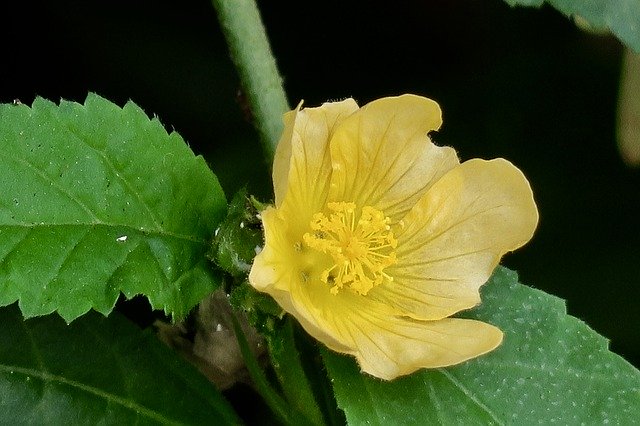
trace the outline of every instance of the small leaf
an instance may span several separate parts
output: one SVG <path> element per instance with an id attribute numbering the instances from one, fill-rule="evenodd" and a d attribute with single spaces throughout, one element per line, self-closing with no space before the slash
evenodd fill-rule
<path id="1" fill-rule="evenodd" d="M 339 405 L 345 412 L 350 424 L 474 424 L 530 424 L 534 423 L 579 424 L 626 424 L 632 419 L 640 419 L 640 372 L 623 359 L 607 349 L 607 340 L 590 329 L 581 321 L 566 314 L 563 300 L 517 283 L 516 273 L 500 267 L 483 289 L 483 304 L 464 316 L 482 320 L 499 326 L 505 333 L 504 343 L 493 352 L 454 367 L 422 371 L 391 382 L 385 382 L 360 373 L 354 359 L 325 350 L 323 354 Z"/>
<path id="2" fill-rule="evenodd" d="M 640 54 L 640 2 L 636 0 L 546 0 L 547 3 L 551 5 L 568 17 L 575 17 L 586 23 L 594 29 L 609 29 L 619 40 Z M 545 0 L 505 0 L 509 5 L 530 6 L 541 7 Z"/>
<path id="3" fill-rule="evenodd" d="M 145 294 L 154 307 L 181 318 L 207 294 L 215 288 L 216 283 L 205 257 L 210 237 L 226 210 L 225 198 L 218 182 L 201 157 L 196 157 L 177 133 L 168 134 L 157 119 L 150 120 L 140 108 L 130 102 L 121 108 L 91 93 L 83 105 L 63 100 L 59 106 L 38 97 L 31 108 L 24 105 L 0 105 L 0 272 L 0 307 L 18 300 L 24 316 L 29 317 L 57 311 L 69 322 L 92 308 L 105 314 L 111 311 L 121 291 L 128 297 Z"/>
<path id="4" fill-rule="evenodd" d="M 236 414 L 219 392 L 194 368 L 181 360 L 150 333 L 142 331 L 123 317 L 113 313 L 108 319 L 93 311 L 67 326 L 56 314 L 23 321 L 17 308 L 11 306 L 0 309 L 0 414 L 0 424 L 210 424 L 215 420 L 216 424 L 240 424 Z"/>

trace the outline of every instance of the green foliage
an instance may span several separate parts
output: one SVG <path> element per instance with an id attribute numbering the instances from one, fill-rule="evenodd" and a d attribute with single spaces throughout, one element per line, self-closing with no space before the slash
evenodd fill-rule
<path id="1" fill-rule="evenodd" d="M 150 333 L 144 332 L 119 315 L 113 313 L 108 319 L 92 311 L 68 326 L 56 314 L 23 321 L 16 306 L 0 308 L 0 382 L 0 424 L 211 424 L 213 418 L 217 424 L 238 424 L 239 420 L 230 406 L 210 383 L 192 367 L 182 361 Z"/>
<path id="2" fill-rule="evenodd" d="M 69 322 L 92 308 L 105 314 L 111 311 L 121 291 L 129 298 L 140 293 L 147 296 L 154 308 L 161 308 L 179 318 L 216 287 L 216 283 L 205 258 L 209 240 L 217 223 L 222 219 L 226 209 L 225 197 L 216 179 L 201 157 L 196 157 L 177 133 L 168 134 L 157 119 L 150 120 L 142 110 L 131 102 L 121 108 L 95 95 L 88 95 L 85 105 L 64 101 L 59 105 L 37 98 L 31 108 L 24 105 L 0 105 L 0 255 L 0 305 L 8 305 L 17 300 L 26 318 L 57 311 Z"/>
<path id="3" fill-rule="evenodd" d="M 625 44 L 640 54 L 640 2 L 636 0 L 546 0 L 547 3 L 551 5 L 568 17 L 578 17 L 584 19 L 592 27 L 596 29 L 608 29 Z M 541 7 L 545 0 L 505 0 L 509 5 L 532 6 Z"/>
<path id="4" fill-rule="evenodd" d="M 480 319 L 499 326 L 505 333 L 504 343 L 494 352 L 455 367 L 422 371 L 391 382 L 385 382 L 360 373 L 354 360 L 326 350 L 323 354 L 339 405 L 345 411 L 349 424 L 523 424 L 540 423 L 575 424 L 625 424 L 640 418 L 640 372 L 616 354 L 608 351 L 606 339 L 598 335 L 579 320 L 567 315 L 563 300 L 519 284 L 515 273 L 500 267 L 484 288 L 482 305 L 467 313 L 467 317 Z"/>

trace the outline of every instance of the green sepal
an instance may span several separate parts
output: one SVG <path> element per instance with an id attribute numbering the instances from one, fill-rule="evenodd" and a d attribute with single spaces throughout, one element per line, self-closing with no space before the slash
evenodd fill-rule
<path id="1" fill-rule="evenodd" d="M 230 297 L 230 303 L 236 309 L 246 312 L 250 323 L 253 326 L 262 334 L 268 336 L 272 334 L 277 322 L 283 318 L 284 312 L 280 306 L 268 295 L 257 291 L 245 280 L 231 290 Z"/>
<path id="2" fill-rule="evenodd" d="M 250 270 L 253 259 L 263 243 L 263 236 L 257 201 L 248 197 L 246 189 L 242 189 L 235 194 L 229 205 L 227 216 L 216 230 L 209 255 L 210 259 L 219 267 L 234 277 L 245 277 Z"/>

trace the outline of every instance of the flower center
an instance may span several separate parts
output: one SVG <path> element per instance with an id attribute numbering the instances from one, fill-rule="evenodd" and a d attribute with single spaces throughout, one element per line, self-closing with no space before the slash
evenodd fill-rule
<path id="1" fill-rule="evenodd" d="M 322 272 L 320 280 L 331 285 L 331 293 L 335 294 L 346 285 L 358 294 L 365 295 L 374 287 L 382 283 L 386 279 L 392 282 L 392 278 L 382 270 L 396 262 L 395 250 L 397 243 L 389 224 L 391 220 L 381 211 L 369 206 L 362 207 L 360 218 L 356 221 L 356 204 L 351 202 L 333 202 L 326 205 L 331 212 L 328 216 L 321 212 L 314 214 L 310 225 L 313 232 L 304 234 L 303 239 L 308 246 L 332 257 L 334 264 Z"/>

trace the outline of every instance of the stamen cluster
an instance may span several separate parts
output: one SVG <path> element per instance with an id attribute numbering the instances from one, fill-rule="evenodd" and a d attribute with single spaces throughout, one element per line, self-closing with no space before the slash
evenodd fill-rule
<path id="1" fill-rule="evenodd" d="M 374 287 L 381 284 L 385 279 L 392 282 L 393 278 L 384 272 L 385 268 L 397 262 L 395 250 L 397 243 L 390 225 L 390 219 L 381 211 L 367 205 L 361 209 L 360 218 L 356 221 L 356 204 L 352 202 L 331 202 L 326 205 L 331 212 L 328 216 L 321 212 L 314 214 L 310 224 L 313 232 L 304 234 L 303 239 L 308 246 L 332 257 L 334 264 L 322 272 L 320 280 L 331 285 L 331 293 L 335 294 L 346 285 L 358 294 L 365 295 Z"/>

